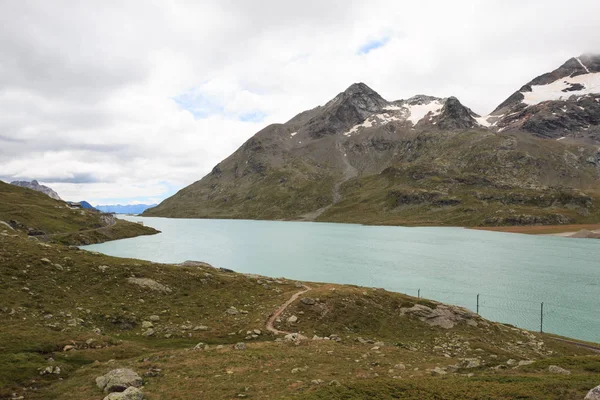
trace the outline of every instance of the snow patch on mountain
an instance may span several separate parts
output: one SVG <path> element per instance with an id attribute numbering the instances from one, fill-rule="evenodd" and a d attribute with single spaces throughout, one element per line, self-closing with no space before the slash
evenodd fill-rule
<path id="1" fill-rule="evenodd" d="M 600 73 L 589 73 L 572 77 L 568 77 L 559 79 L 547 85 L 535 85 L 531 86 L 532 92 L 520 92 L 524 95 L 523 103 L 530 105 L 535 105 L 545 101 L 556 100 L 568 100 L 572 95 L 581 96 L 591 94 L 600 94 Z"/>
<path id="2" fill-rule="evenodd" d="M 443 106 L 443 100 L 434 100 L 429 103 L 423 104 L 408 104 L 407 106 L 409 113 L 407 120 L 411 122 L 414 126 L 415 125 L 424 118 L 429 115 L 431 117 L 435 116 L 440 114 Z"/>

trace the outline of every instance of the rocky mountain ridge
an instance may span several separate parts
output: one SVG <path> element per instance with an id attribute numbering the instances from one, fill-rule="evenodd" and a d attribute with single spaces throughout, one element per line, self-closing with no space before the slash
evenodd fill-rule
<path id="1" fill-rule="evenodd" d="M 579 111 L 596 115 L 596 94 L 583 94 L 577 99 L 572 98 L 544 101 L 535 105 L 525 105 L 521 99 L 504 102 L 496 116 L 479 116 L 454 97 L 442 98 L 420 94 L 405 100 L 388 101 L 363 83 L 355 83 L 324 105 L 301 113 L 285 123 L 267 126 L 251 138 L 201 180 L 187 187 L 144 214 L 174 217 L 283 219 L 295 219 L 386 224 L 442 224 L 465 225 L 548 224 L 587 221 L 598 213 L 595 198 L 600 195 L 600 152 L 594 143 L 597 124 L 581 130 L 560 133 L 560 140 L 543 140 L 540 136 L 553 138 L 558 132 L 543 135 L 540 127 L 555 127 L 555 117 L 548 117 L 548 109 L 577 107 L 577 111 L 569 115 L 569 121 L 579 121 Z M 570 62 L 561 71 L 548 74 L 531 82 L 542 84 L 567 73 L 573 78 L 594 76 L 596 67 L 584 59 L 589 71 L 584 73 Z M 506 114 L 507 110 L 515 107 L 523 110 L 518 123 L 509 122 L 515 113 Z M 595 86 L 586 86 L 585 90 L 594 91 Z M 532 84 L 532 90 L 537 94 L 537 86 Z"/>
<path id="2" fill-rule="evenodd" d="M 600 144 L 600 130 L 598 126 L 600 122 L 600 55 L 585 54 L 570 59 L 554 71 L 539 76 L 523 86 L 502 103 L 488 116 L 482 119 L 482 124 L 500 131 L 508 131 L 521 129 L 541 137 L 555 138 L 570 137 L 585 138 Z"/>
<path id="3" fill-rule="evenodd" d="M 43 193 L 52 198 L 56 200 L 61 200 L 60 195 L 52 189 L 46 186 L 42 185 L 36 180 L 32 180 L 31 182 L 25 181 L 14 181 L 10 184 L 17 186 L 26 188 L 37 191 Z"/>

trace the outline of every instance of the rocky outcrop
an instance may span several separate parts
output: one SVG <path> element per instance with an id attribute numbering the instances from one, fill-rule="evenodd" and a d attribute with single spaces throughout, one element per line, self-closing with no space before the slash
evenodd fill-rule
<path id="1" fill-rule="evenodd" d="M 127 282 L 134 285 L 153 291 L 160 292 L 166 294 L 171 293 L 172 289 L 165 285 L 159 283 L 154 280 L 146 278 L 137 278 L 131 277 L 127 278 Z"/>
<path id="2" fill-rule="evenodd" d="M 585 400 L 600 400 L 600 385 L 594 388 L 589 391 L 584 399 Z"/>
<path id="3" fill-rule="evenodd" d="M 17 186 L 22 187 L 41 192 L 56 200 L 61 200 L 60 196 L 55 191 L 48 187 L 43 185 L 40 185 L 37 180 L 32 180 L 31 182 L 25 181 L 14 181 L 10 184 Z"/>
<path id="4" fill-rule="evenodd" d="M 127 388 L 132 387 L 138 388 L 142 386 L 143 382 L 142 378 L 133 370 L 124 368 L 115 369 L 102 376 L 96 378 L 96 385 L 106 393 L 119 392 L 124 392 Z"/>
<path id="5" fill-rule="evenodd" d="M 102 400 L 143 400 L 144 397 L 142 391 L 134 387 L 128 387 L 124 392 L 119 392 L 111 393 Z"/>
<path id="6" fill-rule="evenodd" d="M 480 319 L 478 315 L 466 309 L 459 307 L 435 303 L 433 307 L 422 304 L 416 304 L 411 307 L 404 307 L 399 310 L 402 315 L 416 318 L 425 323 L 431 326 L 437 326 L 446 329 L 450 329 L 461 322 L 472 326 L 477 326 L 478 324 L 477 320 Z"/>

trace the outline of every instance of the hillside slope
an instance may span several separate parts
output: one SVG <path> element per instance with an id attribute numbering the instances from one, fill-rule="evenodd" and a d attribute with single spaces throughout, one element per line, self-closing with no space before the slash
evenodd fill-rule
<path id="1" fill-rule="evenodd" d="M 0 226 L 9 226 L 13 229 L 26 233 L 30 236 L 45 241 L 57 241 L 67 244 L 89 244 L 130 237 L 159 233 L 155 229 L 122 220 L 117 220 L 113 216 L 86 209 L 71 209 L 65 202 L 54 199 L 41 192 L 4 183 L 0 181 Z"/>
<path id="2" fill-rule="evenodd" d="M 60 245 L 39 243 L 0 227 L 0 324 L 0 398 L 80 400 L 102 398 L 107 394 L 97 387 L 94 379 L 116 368 L 130 368 L 142 376 L 145 399 L 229 399 L 233 398 L 376 399 L 582 399 L 587 391 L 599 384 L 600 356 L 592 349 L 555 340 L 551 335 L 530 332 L 486 320 L 468 310 L 373 288 L 317 283 L 300 283 L 284 279 L 239 274 L 198 262 L 187 262 L 182 265 L 164 265 L 137 260 L 115 258 Z M 285 309 L 275 322 L 276 328 L 287 332 L 301 332 L 301 336 L 274 335 L 266 329 L 270 315 L 299 292 L 305 292 Z M 568 370 L 569 375 L 554 372 L 552 365 Z"/>
<path id="3" fill-rule="evenodd" d="M 326 104 L 299 114 L 284 124 L 274 124 L 260 131 L 205 176 L 143 214 L 150 216 L 178 217 L 307 220 L 384 224 L 431 225 L 448 224 L 465 226 L 555 224 L 597 222 L 600 217 L 600 152 L 589 135 L 584 138 L 574 135 L 566 140 L 546 140 L 526 130 L 527 124 L 514 125 L 492 124 L 490 116 L 480 117 L 453 97 L 446 98 L 418 95 L 406 100 L 388 101 L 360 82 L 351 86 Z M 594 103 L 589 110 L 594 116 L 597 101 L 586 94 L 578 106 L 585 109 L 588 100 Z"/>

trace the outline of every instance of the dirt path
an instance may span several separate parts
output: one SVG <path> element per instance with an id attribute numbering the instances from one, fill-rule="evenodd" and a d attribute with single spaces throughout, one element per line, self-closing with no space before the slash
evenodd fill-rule
<path id="1" fill-rule="evenodd" d="M 567 343 L 573 345 L 591 350 L 595 352 L 600 353 L 600 347 L 578 342 L 565 339 L 551 337 L 550 339 Z"/>
<path id="2" fill-rule="evenodd" d="M 266 330 L 272 332 L 277 335 L 280 334 L 290 334 L 291 332 L 277 330 L 273 325 L 276 319 L 284 312 L 286 308 L 296 300 L 299 296 L 313 289 L 308 286 L 303 284 L 303 290 L 298 292 L 293 295 L 271 315 L 266 324 Z"/>

